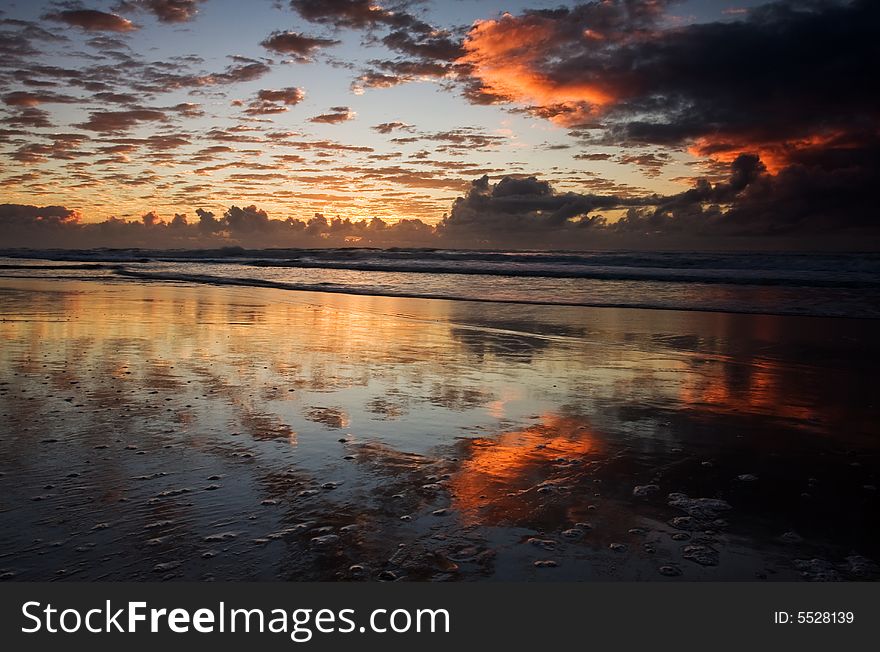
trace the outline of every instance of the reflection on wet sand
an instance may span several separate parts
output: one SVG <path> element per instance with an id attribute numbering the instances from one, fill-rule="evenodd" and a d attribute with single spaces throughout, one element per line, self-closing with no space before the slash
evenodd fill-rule
<path id="1" fill-rule="evenodd" d="M 223 288 L 5 279 L 0 288 L 0 576 L 6 579 L 668 579 L 863 579 L 877 577 L 877 407 L 869 388 L 880 354 L 871 321 L 602 309 L 531 307 Z"/>
<path id="2" fill-rule="evenodd" d="M 453 507 L 460 512 L 462 521 L 467 524 L 495 524 L 525 525 L 535 508 L 535 497 L 544 492 L 554 491 L 565 482 L 571 472 L 568 467 L 585 463 L 591 453 L 600 454 L 588 428 L 581 420 L 544 414 L 537 424 L 527 429 L 501 433 L 494 437 L 469 439 L 467 457 L 460 464 L 450 483 Z"/>

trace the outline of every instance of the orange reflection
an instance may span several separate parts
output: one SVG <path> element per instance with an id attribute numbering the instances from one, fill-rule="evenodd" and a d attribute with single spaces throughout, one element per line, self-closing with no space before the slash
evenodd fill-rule
<path id="1" fill-rule="evenodd" d="M 454 508 L 460 511 L 464 522 L 470 524 L 522 519 L 532 511 L 532 503 L 542 485 L 560 483 L 569 474 L 565 464 L 573 458 L 578 459 L 599 451 L 598 441 L 582 419 L 549 414 L 542 417 L 540 424 L 526 429 L 504 433 L 492 439 L 482 438 L 470 440 L 470 458 L 463 461 L 450 481 Z"/>
<path id="2" fill-rule="evenodd" d="M 769 360 L 753 361 L 747 368 L 747 375 L 736 385 L 720 372 L 687 376 L 689 381 L 681 386 L 680 402 L 692 409 L 727 414 L 762 414 L 780 418 L 805 421 L 818 419 L 820 415 L 813 405 L 794 403 L 790 387 L 784 385 L 786 369 L 777 362 Z"/>

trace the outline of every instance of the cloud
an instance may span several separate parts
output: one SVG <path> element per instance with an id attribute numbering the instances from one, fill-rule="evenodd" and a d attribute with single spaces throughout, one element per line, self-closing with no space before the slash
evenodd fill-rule
<path id="1" fill-rule="evenodd" d="M 142 122 L 166 121 L 167 117 L 164 112 L 154 109 L 134 109 L 121 111 L 91 111 L 86 122 L 74 125 L 79 128 L 92 131 L 103 132 L 125 132 Z"/>
<path id="2" fill-rule="evenodd" d="M 402 27 L 417 25 L 422 22 L 405 12 L 397 12 L 383 8 L 372 0 L 292 0 L 290 4 L 303 18 L 311 22 L 328 25 L 338 28 L 367 28 L 383 25 Z"/>
<path id="3" fill-rule="evenodd" d="M 466 193 L 455 200 L 448 215 L 434 227 L 414 219 L 390 223 L 378 219 L 355 221 L 316 217 L 306 220 L 294 217 L 274 219 L 258 207 L 231 207 L 220 217 L 199 208 L 197 224 L 177 219 L 174 227 L 155 216 L 135 222 L 113 219 L 98 223 L 84 223 L 75 212 L 62 207 L 0 206 L 0 230 L 8 247 L 204 247 L 235 244 L 249 247 L 362 245 L 373 246 L 503 247 L 524 249 L 655 248 L 876 248 L 880 242 L 880 225 L 875 216 L 875 189 L 880 183 L 878 169 L 852 165 L 831 170 L 815 165 L 792 165 L 773 175 L 755 155 L 741 155 L 730 164 L 727 179 L 715 183 L 699 178 L 689 190 L 671 195 L 633 195 L 622 193 L 557 192 L 549 182 L 533 176 L 504 176 L 493 184 L 486 175 L 473 181 Z M 379 168 L 359 167 L 350 169 L 366 178 L 416 187 L 462 187 L 458 181 L 398 167 Z"/>
<path id="4" fill-rule="evenodd" d="M 106 31 L 123 33 L 132 31 L 138 28 L 132 22 L 116 14 L 90 9 L 72 9 L 47 14 L 42 17 L 49 21 L 59 22 L 88 31 Z"/>
<path id="5" fill-rule="evenodd" d="M 29 205 L 7 204 L 0 204 L 0 223 L 4 228 L 4 234 L 7 230 L 14 231 L 20 228 L 31 228 L 35 226 L 49 226 L 72 225 L 78 223 L 80 217 L 76 212 L 61 206 L 49 206 L 41 207 Z"/>
<path id="6" fill-rule="evenodd" d="M 211 75 L 200 79 L 200 84 L 210 85 L 211 84 L 228 84 L 251 81 L 258 79 L 270 71 L 271 69 L 267 64 L 262 62 L 249 60 L 243 60 L 238 65 L 234 64 L 226 68 L 224 72 Z"/>
<path id="7" fill-rule="evenodd" d="M 154 15 L 161 23 L 182 23 L 191 21 L 197 16 L 199 5 L 207 0 L 124 0 L 115 8 L 120 11 L 129 11 L 137 9 L 148 11 Z"/>
<path id="8" fill-rule="evenodd" d="M 29 142 L 21 145 L 11 155 L 12 159 L 26 164 L 40 163 L 50 159 L 61 160 L 71 160 L 91 153 L 79 150 L 81 144 L 89 139 L 85 136 L 80 134 L 55 134 L 50 137 L 52 142 L 48 143 Z"/>
<path id="9" fill-rule="evenodd" d="M 76 98 L 47 91 L 14 91 L 3 95 L 3 103 L 9 106 L 35 107 L 41 104 L 52 103 L 74 103 L 78 101 Z"/>
<path id="10" fill-rule="evenodd" d="M 356 115 L 349 107 L 343 106 L 337 106 L 329 108 L 329 112 L 315 116 L 309 119 L 309 122 L 327 124 L 337 124 L 355 119 Z"/>
<path id="11" fill-rule="evenodd" d="M 390 122 L 382 123 L 372 126 L 371 129 L 381 134 L 388 134 L 398 130 L 409 130 L 412 126 L 399 121 Z"/>
<path id="12" fill-rule="evenodd" d="M 2 123 L 17 127 L 30 128 L 49 128 L 53 126 L 49 118 L 48 112 L 35 107 L 24 107 L 14 114 L 3 119 Z"/>
<path id="13" fill-rule="evenodd" d="M 301 102 L 305 97 L 305 92 L 301 89 L 294 86 L 275 90 L 269 89 L 262 89 L 258 91 L 256 98 L 249 103 L 244 112 L 249 115 L 271 115 L 286 112 L 290 106 L 293 106 Z"/>
<path id="14" fill-rule="evenodd" d="M 300 33 L 289 31 L 276 31 L 260 43 L 263 47 L 280 54 L 291 55 L 295 61 L 302 63 L 311 62 L 311 57 L 318 49 L 339 44 L 338 40 L 306 36 Z"/>
<path id="15" fill-rule="evenodd" d="M 235 245 L 254 247 L 295 246 L 342 246 L 353 244 L 419 245 L 431 242 L 434 228 L 418 220 L 402 220 L 392 224 L 379 219 L 354 221 L 317 215 L 307 220 L 291 218 L 271 220 L 266 212 L 254 206 L 230 207 L 220 218 L 212 212 L 201 209 L 195 211 L 198 221 L 191 224 L 183 214 L 167 222 L 151 211 L 136 222 L 113 218 L 97 223 L 84 223 L 76 212 L 59 206 L 0 205 L 0 229 L 4 235 L 4 247 L 48 247 L 77 248 L 101 246 L 108 247 L 183 248 L 221 247 Z"/>
<path id="16" fill-rule="evenodd" d="M 390 49 L 413 56 L 436 61 L 453 61 L 464 55 L 465 52 L 462 47 L 460 40 L 448 32 L 432 30 L 429 35 L 421 34 L 414 35 L 410 32 L 405 30 L 395 30 L 382 39 L 383 44 Z"/>
<path id="17" fill-rule="evenodd" d="M 259 100 L 271 102 L 279 102 L 289 106 L 296 105 L 304 99 L 306 93 L 301 89 L 294 86 L 275 90 L 267 89 L 262 89 L 258 91 L 257 96 Z"/>
<path id="18" fill-rule="evenodd" d="M 580 127 L 585 142 L 614 145 L 659 145 L 690 149 L 694 154 L 730 163 L 741 153 L 758 153 L 770 170 L 778 171 L 804 151 L 856 146 L 876 136 L 880 105 L 880 90 L 872 82 L 879 45 L 866 26 L 880 23 L 880 4 L 867 1 L 777 2 L 753 8 L 735 20 L 669 26 L 666 1 L 628 2 L 611 0 L 552 10 L 534 10 L 475 23 L 468 33 L 459 63 L 470 67 L 466 96 L 478 103 L 508 103 L 563 126 Z"/>

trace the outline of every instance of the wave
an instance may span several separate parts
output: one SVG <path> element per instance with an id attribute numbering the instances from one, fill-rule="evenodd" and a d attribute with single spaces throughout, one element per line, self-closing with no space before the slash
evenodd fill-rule
<path id="1" fill-rule="evenodd" d="M 248 251 L 237 247 L 215 250 L 161 251 L 142 250 L 36 251 L 0 251 L 0 256 L 58 261 L 70 261 L 104 266 L 90 269 L 115 269 L 121 265 L 134 266 L 153 263 L 168 263 L 300 269 L 344 270 L 358 272 L 469 275 L 521 278 L 588 279 L 603 281 L 645 281 L 679 283 L 865 289 L 880 288 L 880 256 L 872 254 L 730 253 L 607 252 L 571 253 L 436 250 L 432 249 L 277 249 Z M 31 269 L 67 269 L 58 265 L 22 265 Z M 14 269 L 14 265 L 6 264 L 1 269 Z"/>

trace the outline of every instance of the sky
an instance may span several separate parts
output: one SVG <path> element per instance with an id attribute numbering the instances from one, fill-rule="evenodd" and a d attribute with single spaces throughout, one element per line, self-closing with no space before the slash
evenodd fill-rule
<path id="1" fill-rule="evenodd" d="M 719 1 L 613 0 L 580 3 L 534 0 L 373 1 L 369 0 L 89 0 L 82 2 L 1 2 L 0 10 L 0 246 L 59 247 L 116 246 L 168 247 L 263 246 L 428 246 L 544 248 L 877 248 L 874 190 L 879 178 L 878 3 L 865 0 Z"/>

